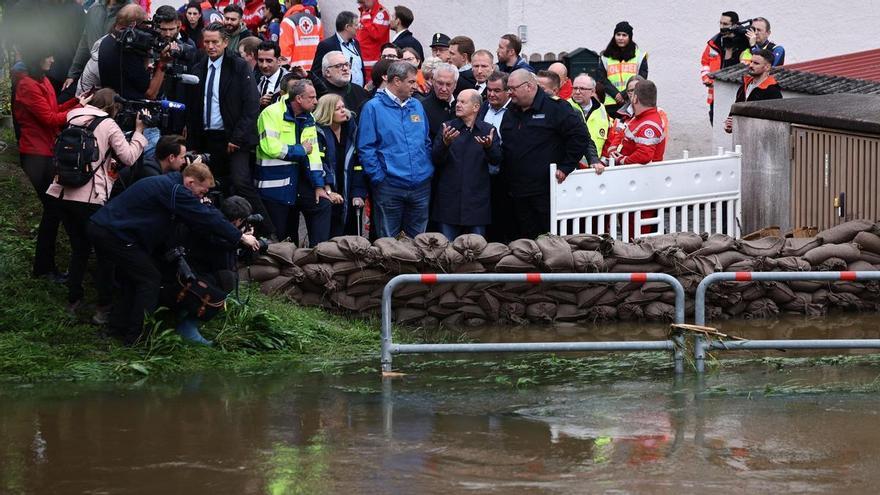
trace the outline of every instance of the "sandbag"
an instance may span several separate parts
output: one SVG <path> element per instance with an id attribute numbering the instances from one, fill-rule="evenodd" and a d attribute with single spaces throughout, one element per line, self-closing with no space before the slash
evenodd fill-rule
<path id="1" fill-rule="evenodd" d="M 317 244 L 314 248 L 320 262 L 329 263 L 333 263 L 345 261 L 349 261 L 350 259 L 348 255 L 342 252 L 342 251 L 336 241 L 325 241 Z"/>
<path id="2" fill-rule="evenodd" d="M 275 278 L 279 276 L 281 271 L 278 266 L 256 265 L 252 265 L 247 269 L 248 280 L 261 283 Z"/>
<path id="3" fill-rule="evenodd" d="M 794 291 L 799 292 L 804 292 L 811 293 L 828 286 L 827 282 L 815 281 L 791 281 L 787 283 Z"/>
<path id="4" fill-rule="evenodd" d="M 561 304 L 557 306 L 556 321 L 563 322 L 576 322 L 587 318 L 588 314 L 588 310 L 573 304 Z"/>
<path id="5" fill-rule="evenodd" d="M 443 307 L 438 304 L 434 304 L 436 305 L 431 305 L 427 308 L 427 312 L 429 315 L 442 320 L 453 314 L 457 313 L 457 308 L 447 308 Z"/>
<path id="6" fill-rule="evenodd" d="M 618 263 L 609 271 L 612 273 L 663 273 L 667 268 L 657 262 L 650 262 L 648 263 L 633 264 L 625 263 Z"/>
<path id="7" fill-rule="evenodd" d="M 364 313 L 367 312 L 371 312 L 377 310 L 381 307 L 381 298 L 369 295 L 357 297 L 358 312 Z"/>
<path id="8" fill-rule="evenodd" d="M 815 237 L 810 238 L 786 238 L 781 252 L 782 256 L 803 256 L 805 253 L 822 245 L 822 239 Z"/>
<path id="9" fill-rule="evenodd" d="M 427 315 L 427 311 L 414 308 L 399 308 L 394 311 L 394 320 L 397 324 L 406 325 L 412 324 L 420 321 Z"/>
<path id="10" fill-rule="evenodd" d="M 497 297 L 488 291 L 486 291 L 478 298 L 477 303 L 483 310 L 487 318 L 489 318 L 492 322 L 498 320 L 500 313 L 501 303 Z"/>
<path id="11" fill-rule="evenodd" d="M 465 258 L 450 245 L 440 254 L 438 259 L 441 268 L 446 271 L 453 272 L 456 267 L 465 263 Z"/>
<path id="12" fill-rule="evenodd" d="M 317 285 L 321 286 L 328 291 L 332 291 L 336 289 L 336 285 L 333 279 L 334 273 L 331 265 L 326 263 L 315 263 L 303 267 L 303 271 L 305 272 L 306 279 Z"/>
<path id="13" fill-rule="evenodd" d="M 714 255 L 718 264 L 725 270 L 731 265 L 735 263 L 750 259 L 750 255 L 748 255 L 736 250 L 729 250 Z"/>
<path id="14" fill-rule="evenodd" d="M 709 236 L 703 243 L 702 247 L 692 253 L 693 255 L 706 256 L 719 253 L 730 250 L 735 248 L 735 239 L 725 234 L 716 233 Z"/>
<path id="15" fill-rule="evenodd" d="M 304 306 L 320 306 L 324 301 L 323 295 L 315 292 L 304 292 L 300 299 L 299 303 Z"/>
<path id="16" fill-rule="evenodd" d="M 747 258 L 747 259 L 730 264 L 724 271 L 729 272 L 756 272 L 763 271 L 763 261 L 759 258 Z"/>
<path id="17" fill-rule="evenodd" d="M 285 297 L 291 301 L 299 304 L 303 295 L 303 291 L 299 287 L 295 285 L 291 285 L 287 287 L 284 293 L 284 297 Z"/>
<path id="18" fill-rule="evenodd" d="M 253 261 L 252 265 L 260 265 L 277 267 L 281 267 L 281 263 L 277 258 L 266 255 L 261 255 L 256 257 Z"/>
<path id="19" fill-rule="evenodd" d="M 429 292 L 431 288 L 429 286 L 422 284 L 406 284 L 397 288 L 392 295 L 393 298 L 398 299 L 407 299 L 420 296 L 423 296 Z"/>
<path id="20" fill-rule="evenodd" d="M 538 237 L 536 243 L 541 251 L 542 255 L 543 266 L 552 272 L 559 272 L 568 273 L 573 271 L 574 262 L 570 246 L 563 237 L 552 235 L 543 235 Z"/>
<path id="21" fill-rule="evenodd" d="M 449 246 L 449 240 L 443 234 L 434 232 L 422 233 L 415 236 L 414 243 L 415 246 L 425 262 L 429 264 L 437 262 L 443 253 Z"/>
<path id="22" fill-rule="evenodd" d="M 580 250 L 572 252 L 573 266 L 573 271 L 576 273 L 596 273 L 604 271 L 605 267 L 605 263 L 603 255 L 598 251 L 592 251 Z"/>
<path id="23" fill-rule="evenodd" d="M 640 305 L 644 305 L 651 302 L 658 300 L 662 297 L 662 293 L 658 292 L 644 292 L 640 290 L 637 290 L 632 292 L 625 298 L 624 303 L 628 303 Z"/>
<path id="24" fill-rule="evenodd" d="M 307 265 L 318 263 L 319 259 L 316 251 L 312 248 L 298 248 L 294 251 L 293 258 L 293 263 L 298 266 L 303 267 Z"/>
<path id="25" fill-rule="evenodd" d="M 479 235 L 473 234 L 464 234 L 457 237 L 452 244 L 453 248 L 464 257 L 465 262 L 471 262 L 478 259 L 488 244 L 485 238 Z"/>
<path id="26" fill-rule="evenodd" d="M 492 243 L 488 243 L 476 260 L 477 261 L 485 265 L 495 265 L 504 257 L 510 254 L 510 250 L 506 244 L 493 242 Z"/>
<path id="27" fill-rule="evenodd" d="M 654 301 L 645 306 L 644 311 L 644 316 L 648 319 L 654 321 L 658 321 L 673 322 L 675 319 L 675 308 L 673 305 L 664 303 L 659 301 Z"/>
<path id="28" fill-rule="evenodd" d="M 853 262 L 852 262 L 847 265 L 846 270 L 851 271 L 876 271 L 876 268 L 871 264 L 864 261 L 858 260 Z"/>
<path id="29" fill-rule="evenodd" d="M 362 283 L 355 285 L 346 285 L 346 290 L 348 294 L 355 297 L 370 296 L 378 297 L 381 296 L 384 286 L 383 280 L 378 282 Z"/>
<path id="30" fill-rule="evenodd" d="M 644 319 L 644 311 L 642 305 L 631 303 L 622 303 L 617 308 L 617 317 L 622 321 L 636 321 Z"/>
<path id="31" fill-rule="evenodd" d="M 416 264 L 420 261 L 421 257 L 419 252 L 411 242 L 405 242 L 389 237 L 385 237 L 376 240 L 373 245 L 378 248 L 382 256 L 386 262 L 395 262 L 403 264 Z"/>
<path id="32" fill-rule="evenodd" d="M 845 271 L 847 268 L 847 262 L 842 259 L 836 257 L 832 257 L 827 259 L 818 265 L 817 268 L 820 271 Z"/>
<path id="33" fill-rule="evenodd" d="M 823 244 L 838 244 L 851 242 L 859 232 L 868 231 L 874 226 L 874 222 L 867 220 L 862 219 L 858 220 L 853 220 L 824 230 L 818 233 L 816 237 L 823 241 Z"/>
<path id="34" fill-rule="evenodd" d="M 880 254 L 876 254 L 872 252 L 868 251 L 862 251 L 859 257 L 859 261 L 864 261 L 876 265 L 880 264 Z"/>
<path id="35" fill-rule="evenodd" d="M 572 292 L 568 292 L 556 289 L 550 289 L 545 291 L 546 296 L 548 296 L 553 302 L 560 303 L 573 304 L 577 304 L 577 294 Z"/>
<path id="36" fill-rule="evenodd" d="M 785 239 L 773 236 L 750 241 L 748 240 L 738 240 L 735 244 L 736 249 L 746 255 L 756 257 L 760 256 L 767 257 L 773 257 L 778 256 L 785 244 Z"/>
<path id="37" fill-rule="evenodd" d="M 801 257 L 793 256 L 785 256 L 787 257 L 775 258 L 776 266 L 775 270 L 785 272 L 806 271 L 810 271 L 811 267 L 810 263 Z"/>
<path id="38" fill-rule="evenodd" d="M 345 292 L 338 292 L 331 294 L 330 299 L 332 303 L 342 310 L 353 312 L 359 311 L 359 307 L 357 298 Z"/>
<path id="39" fill-rule="evenodd" d="M 526 307 L 522 303 L 514 302 L 505 302 L 501 304 L 500 315 L 501 318 L 508 321 L 519 324 L 524 324 L 528 322 L 525 318 Z"/>
<path id="40" fill-rule="evenodd" d="M 463 264 L 452 267 L 452 273 L 464 274 L 483 273 L 487 272 L 486 267 L 482 264 L 478 262 L 466 262 Z"/>
<path id="41" fill-rule="evenodd" d="M 848 281 L 838 281 L 831 284 L 832 292 L 837 293 L 843 292 L 853 294 L 859 296 L 866 290 L 866 284 L 856 282 Z"/>
<path id="42" fill-rule="evenodd" d="M 507 255 L 497 263 L 495 268 L 497 272 L 504 273 L 527 273 L 539 271 L 537 266 L 523 260 L 514 254 Z"/>
<path id="43" fill-rule="evenodd" d="M 583 308 L 593 306 L 595 302 L 601 299 L 605 293 L 609 291 L 609 288 L 606 284 L 597 286 L 586 288 L 576 294 L 576 303 L 579 308 Z"/>
<path id="44" fill-rule="evenodd" d="M 280 292 L 284 292 L 286 289 L 293 281 L 292 277 L 282 276 L 278 276 L 261 283 L 260 289 L 263 294 L 268 295 L 272 295 Z"/>
<path id="45" fill-rule="evenodd" d="M 386 272 L 378 269 L 374 269 L 370 268 L 355 272 L 349 275 L 346 284 L 348 288 L 355 287 L 362 284 L 367 285 L 367 284 L 384 283 L 386 278 Z"/>
<path id="46" fill-rule="evenodd" d="M 779 307 L 771 300 L 767 298 L 761 298 L 751 301 L 748 305 L 743 315 L 747 319 L 765 319 L 779 314 Z"/>
<path id="47" fill-rule="evenodd" d="M 857 245 L 850 243 L 844 244 L 824 244 L 809 251 L 804 254 L 803 258 L 809 262 L 814 267 L 819 265 L 823 262 L 832 257 L 836 257 L 848 262 L 859 260 L 861 253 Z"/>
<path id="48" fill-rule="evenodd" d="M 679 276 L 694 275 L 704 277 L 717 271 L 723 270 L 718 263 L 717 258 L 707 256 L 692 254 L 683 262 L 674 266 L 674 273 Z"/>
<path id="49" fill-rule="evenodd" d="M 862 309 L 865 305 L 859 298 L 859 297 L 851 293 L 843 292 L 830 292 L 828 295 L 828 302 L 831 306 L 844 309 L 851 309 L 855 310 Z"/>
<path id="50" fill-rule="evenodd" d="M 266 251 L 266 255 L 277 260 L 282 264 L 291 265 L 294 263 L 294 253 L 296 249 L 296 245 L 289 242 L 276 242 L 269 245 Z"/>
<path id="51" fill-rule="evenodd" d="M 336 275 L 344 275 L 346 276 L 359 271 L 366 269 L 367 265 L 362 261 L 356 261 L 344 261 L 333 263 L 332 266 L 333 270 Z"/>
<path id="52" fill-rule="evenodd" d="M 671 246 L 660 250 L 655 251 L 655 260 L 660 264 L 666 267 L 672 268 L 686 260 L 687 254 L 681 249 L 675 246 Z"/>
<path id="53" fill-rule="evenodd" d="M 367 238 L 360 236 L 349 235 L 351 236 L 341 236 L 333 239 L 336 243 L 340 251 L 346 255 L 349 260 L 366 261 L 367 254 L 372 245 Z"/>
<path id="54" fill-rule="evenodd" d="M 854 237 L 853 242 L 859 245 L 862 251 L 868 251 L 872 253 L 880 255 L 880 237 L 870 232 L 860 232 Z"/>
<path id="55" fill-rule="evenodd" d="M 653 250 L 647 245 L 642 245 L 626 243 L 615 243 L 612 249 L 612 255 L 619 263 L 634 264 L 638 264 L 647 263 L 653 260 L 654 254 Z"/>
<path id="56" fill-rule="evenodd" d="M 766 297 L 774 301 L 779 306 L 790 302 L 796 298 L 795 292 L 785 283 L 772 281 L 774 282 L 762 282 L 761 285 L 763 286 Z"/>
<path id="57" fill-rule="evenodd" d="M 576 234 L 574 235 L 565 236 L 566 242 L 571 246 L 573 251 L 576 249 L 579 250 L 598 251 L 604 254 L 610 253 L 611 248 L 614 243 L 613 239 L 609 235 L 585 234 Z"/>
<path id="58" fill-rule="evenodd" d="M 474 283 L 457 283 L 453 284 L 450 284 L 452 288 L 452 292 L 457 298 L 462 299 L 468 296 L 471 292 L 474 286 Z"/>
<path id="59" fill-rule="evenodd" d="M 617 319 L 618 313 L 616 307 L 608 305 L 602 305 L 600 306 L 593 306 L 589 308 L 588 315 L 588 320 L 595 322 L 593 323 L 611 321 Z"/>
<path id="60" fill-rule="evenodd" d="M 520 239 L 512 242 L 509 245 L 512 255 L 516 257 L 520 260 L 535 266 L 540 266 L 543 260 L 543 255 L 535 240 L 527 239 Z"/>
<path id="61" fill-rule="evenodd" d="M 408 307 L 422 309 L 427 309 L 428 305 L 426 298 L 423 296 L 416 296 L 405 299 L 401 302 L 404 307 Z"/>
<path id="62" fill-rule="evenodd" d="M 443 295 L 439 300 L 439 306 L 446 309 L 457 309 L 468 303 L 462 298 L 457 297 L 454 292 L 450 292 Z"/>

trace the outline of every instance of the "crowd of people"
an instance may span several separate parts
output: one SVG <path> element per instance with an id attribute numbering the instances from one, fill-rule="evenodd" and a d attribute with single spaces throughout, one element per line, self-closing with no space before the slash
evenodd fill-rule
<path id="1" fill-rule="evenodd" d="M 68 282 L 68 309 L 74 313 L 84 303 L 83 279 L 93 246 L 98 259 L 98 302 L 93 319 L 130 342 L 140 334 L 144 314 L 157 308 L 163 277 L 162 253 L 184 243 L 195 252 L 210 252 L 205 243 L 224 254 L 206 268 L 216 285 L 229 289 L 237 249 L 258 250 L 260 235 L 271 241 L 288 239 L 298 243 L 302 215 L 311 246 L 339 235 L 414 236 L 431 229 L 452 238 L 470 232 L 501 242 L 544 234 L 550 229 L 550 164 L 557 164 L 556 182 L 580 167 L 602 172 L 608 164 L 633 165 L 663 160 L 670 124 L 657 103 L 657 86 L 648 79 L 648 52 L 634 41 L 634 28 L 626 20 L 615 25 L 596 74 L 570 74 L 562 62 L 537 71 L 522 55 L 522 42 L 515 34 L 500 34 L 497 47 L 478 48 L 468 35 L 434 33 L 426 49 L 409 29 L 415 21 L 413 10 L 401 5 L 389 10 L 377 0 L 357 0 L 356 10 L 340 12 L 330 24 L 314 0 L 191 1 L 179 7 L 161 6 L 149 15 L 149 2 L 98 0 L 86 10 L 74 0 L 22 0 L 5 14 L 6 41 L 16 49 L 14 110 L 22 165 L 43 205 L 32 274 Z M 760 17 L 743 26 L 734 12 L 724 12 L 719 33 L 708 42 L 703 58 L 703 76 L 712 105 L 712 71 L 738 63 L 750 64 L 738 101 L 781 97 L 768 68 L 784 62 L 784 49 L 769 42 L 770 22 Z M 89 158 L 59 160 L 60 136 L 96 142 Z M 55 264 L 55 237 L 62 224 L 69 235 L 72 251 L 69 271 L 62 274 Z M 191 314 L 183 314 L 182 334 L 201 342 Z M 62 166 L 81 167 L 81 182 L 57 173 Z M 43 29 L 32 30 L 24 19 L 39 18 Z"/>

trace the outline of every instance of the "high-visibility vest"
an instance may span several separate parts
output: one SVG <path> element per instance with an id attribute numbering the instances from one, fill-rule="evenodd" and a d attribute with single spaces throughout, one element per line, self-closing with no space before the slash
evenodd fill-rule
<path id="1" fill-rule="evenodd" d="M 279 39 L 279 44 L 282 56 L 288 59 L 291 67 L 299 66 L 306 70 L 311 70 L 313 60 L 319 43 L 323 37 L 323 25 L 320 19 L 310 13 L 301 5 L 296 5 L 287 12 L 281 23 Z"/>
<path id="2" fill-rule="evenodd" d="M 600 57 L 607 74 L 608 81 L 620 92 L 625 92 L 627 81 L 632 77 L 637 75 L 643 60 L 647 57 L 647 53 L 642 51 L 639 47 L 632 58 L 625 61 L 621 61 L 604 56 Z M 617 105 L 616 100 L 607 93 L 604 105 Z"/>
<path id="3" fill-rule="evenodd" d="M 269 106 L 260 113 L 257 123 L 260 140 L 257 149 L 257 166 L 255 172 L 254 184 L 262 197 L 284 204 L 291 205 L 297 201 L 297 181 L 299 177 L 299 167 L 308 162 L 310 180 L 323 188 L 323 167 L 315 122 L 310 113 L 298 135 L 296 119 L 289 110 L 286 96 L 279 101 Z M 305 142 L 312 142 L 312 151 L 307 156 L 301 144 Z"/>
<path id="4" fill-rule="evenodd" d="M 601 155 L 605 142 L 608 137 L 609 120 L 605 106 L 601 104 L 590 113 L 589 117 L 584 117 L 583 109 L 579 104 L 572 99 L 568 99 L 569 104 L 583 117 L 591 138 L 596 145 L 597 154 Z M 593 100 L 594 105 L 597 102 Z"/>

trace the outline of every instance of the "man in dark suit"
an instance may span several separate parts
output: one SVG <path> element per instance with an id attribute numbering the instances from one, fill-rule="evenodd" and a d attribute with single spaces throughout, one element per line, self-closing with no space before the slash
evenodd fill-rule
<path id="1" fill-rule="evenodd" d="M 210 167 L 214 175 L 221 178 L 221 185 L 227 194 L 231 193 L 243 196 L 251 203 L 255 212 L 269 218 L 253 183 L 250 166 L 250 153 L 258 141 L 256 122 L 259 112 L 259 95 L 252 72 L 246 62 L 239 57 L 227 55 L 228 34 L 220 23 L 214 23 L 203 29 L 203 45 L 207 56 L 200 60 L 193 69 L 193 74 L 199 77 L 199 84 L 191 86 L 187 96 L 188 121 L 187 125 L 188 147 L 211 154 Z M 274 228 L 265 221 L 266 236 L 274 232 Z"/>
<path id="2" fill-rule="evenodd" d="M 359 43 L 356 38 L 359 27 L 359 15 L 349 11 L 343 11 L 338 14 L 336 20 L 336 33 L 320 42 L 317 47 L 316 53 L 312 65 L 312 71 L 316 74 L 321 75 L 321 66 L 324 56 L 331 51 L 341 51 L 346 58 L 351 67 L 351 83 L 364 87 L 366 80 L 366 73 Z"/>
<path id="3" fill-rule="evenodd" d="M 429 126 L 429 136 L 432 141 L 440 131 L 443 123 L 455 117 L 455 102 L 454 91 L 458 75 L 457 69 L 452 64 L 440 64 L 435 68 L 433 78 L 433 89 L 428 95 L 421 99 L 421 102 L 427 117 Z"/>
<path id="4" fill-rule="evenodd" d="M 422 45 L 409 30 L 409 28 L 414 20 L 413 12 L 408 8 L 404 6 L 394 6 L 394 14 L 390 22 L 390 26 L 397 34 L 391 41 L 402 50 L 407 47 L 413 48 L 418 54 L 421 60 L 425 59 Z"/>

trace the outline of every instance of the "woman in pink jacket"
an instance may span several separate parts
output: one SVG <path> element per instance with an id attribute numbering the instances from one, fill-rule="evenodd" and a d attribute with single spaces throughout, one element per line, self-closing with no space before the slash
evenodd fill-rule
<path id="1" fill-rule="evenodd" d="M 107 202 L 120 168 L 133 165 L 141 155 L 147 142 L 143 134 L 144 125 L 139 115 L 136 121 L 135 130 L 129 143 L 124 133 L 113 119 L 118 111 L 118 104 L 113 101 L 117 93 L 113 89 L 105 88 L 95 93 L 87 106 L 69 111 L 66 122 L 79 126 L 88 126 L 95 119 L 103 119 L 93 130 L 99 149 L 99 160 L 91 164 L 95 172 L 91 181 L 80 187 L 61 186 L 56 180 L 47 191 L 48 195 L 60 199 L 62 220 L 71 243 L 71 254 L 68 279 L 68 311 L 74 314 L 84 298 L 83 281 L 92 247 L 85 232 L 90 217 Z M 98 325 L 106 322 L 112 294 L 112 271 L 99 263 L 97 284 L 98 304 L 92 321 Z"/>

